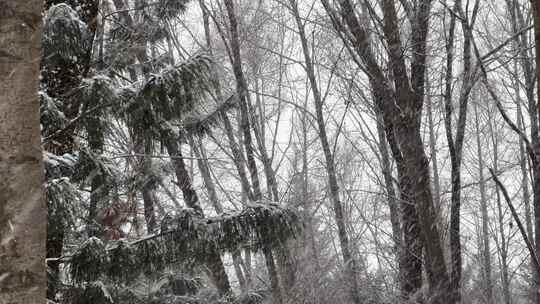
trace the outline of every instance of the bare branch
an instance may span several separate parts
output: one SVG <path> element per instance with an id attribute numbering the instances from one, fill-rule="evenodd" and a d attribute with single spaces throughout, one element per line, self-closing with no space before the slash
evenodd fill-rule
<path id="1" fill-rule="evenodd" d="M 533 246 L 531 240 L 529 240 L 528 236 L 522 223 L 517 213 L 515 208 L 512 203 L 507 190 L 498 178 L 493 169 L 489 168 L 490 173 L 492 176 L 496 184 L 500 189 L 511 211 L 513 217 L 517 224 L 524 241 L 526 244 L 532 259 L 535 268 L 537 272 L 540 272 L 540 263 L 536 254 Z"/>

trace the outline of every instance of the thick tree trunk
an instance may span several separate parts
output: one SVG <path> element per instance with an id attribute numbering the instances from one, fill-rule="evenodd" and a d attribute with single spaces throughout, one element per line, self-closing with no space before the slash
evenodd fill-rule
<path id="1" fill-rule="evenodd" d="M 392 173 L 391 169 L 388 149 L 382 118 L 378 114 L 377 125 L 378 144 L 381 162 L 381 169 L 384 180 L 384 185 L 390 212 L 390 219 L 392 227 L 392 233 L 396 258 L 399 266 L 398 269 L 398 277 L 400 282 L 404 281 L 403 274 L 401 273 L 402 267 L 401 263 L 402 237 L 402 230 L 400 221 L 400 217 L 398 199 L 393 183 Z"/>
<path id="2" fill-rule="evenodd" d="M 41 13 L 43 2 L 39 0 L 23 1 L 0 1 L 0 88 L 2 95 L 0 99 L 0 298 L 7 303 L 22 304 L 44 303 L 46 294 L 45 246 L 47 215 L 43 191 L 44 174 L 40 136 L 38 89 L 41 51 L 42 21 Z"/>
<path id="3" fill-rule="evenodd" d="M 392 71 L 395 92 L 372 51 L 368 33 L 356 16 L 354 7 L 350 0 L 339 0 L 341 19 L 326 0 L 321 0 L 337 30 L 341 32 L 347 31 L 351 34 L 343 38 L 352 45 L 357 57 L 363 61 L 370 83 L 376 104 L 381 111 L 387 136 L 393 156 L 398 164 L 398 172 L 400 180 L 400 190 L 403 203 L 404 259 L 404 277 L 408 278 L 403 292 L 405 297 L 413 296 L 421 286 L 422 276 L 420 258 L 423 244 L 425 248 L 425 265 L 430 288 L 430 302 L 435 303 L 447 303 L 449 298 L 449 275 L 447 271 L 440 237 L 437 225 L 430 182 L 429 163 L 425 153 L 420 130 L 421 113 L 424 101 L 424 86 L 426 66 L 426 47 L 432 1 L 426 0 L 418 1 L 411 16 L 411 37 L 412 55 L 409 78 L 394 1 L 382 0 L 383 24 L 384 35 L 388 45 L 389 67 Z"/>

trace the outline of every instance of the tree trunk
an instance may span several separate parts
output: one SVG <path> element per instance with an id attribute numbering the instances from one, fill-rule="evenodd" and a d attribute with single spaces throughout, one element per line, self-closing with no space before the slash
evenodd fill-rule
<path id="1" fill-rule="evenodd" d="M 480 197 L 482 221 L 482 240 L 483 248 L 482 252 L 483 264 L 483 276 L 486 304 L 493 303 L 493 284 L 491 278 L 492 274 L 491 269 L 490 239 L 489 226 L 488 228 L 489 221 L 487 205 L 486 184 L 483 172 L 485 167 L 483 158 L 482 145 L 480 138 L 480 132 L 479 119 L 476 104 L 474 107 L 475 118 L 476 138 L 479 173 L 479 183 Z"/>
<path id="2" fill-rule="evenodd" d="M 272 167 L 272 161 L 269 156 L 266 148 L 263 129 L 264 122 L 263 118 L 263 113 L 260 114 L 261 120 L 257 122 L 256 117 L 252 116 L 252 121 L 253 131 L 261 157 L 267 184 L 267 191 L 271 200 L 278 203 L 280 199 L 279 197 L 277 183 L 274 170 Z M 294 263 L 291 256 L 290 250 L 287 243 L 275 249 L 276 255 L 276 260 L 279 267 L 279 272 L 282 282 L 283 291 L 288 293 L 294 285 L 295 281 L 295 275 Z M 260 95 L 258 91 L 258 80 L 255 79 L 256 87 L 257 104 L 261 105 Z M 255 113 L 248 94 L 248 108 L 251 113 Z"/>
<path id="3" fill-rule="evenodd" d="M 234 136 L 234 131 L 227 113 L 223 112 L 221 116 L 223 120 L 225 128 L 225 132 L 227 136 L 233 157 L 233 162 L 237 170 L 240 180 L 242 189 L 243 201 L 247 198 L 252 201 L 254 201 L 254 197 L 245 169 L 245 160 L 242 152 Z M 199 0 L 199 4 L 203 15 L 203 24 L 205 33 L 206 43 L 210 53 L 212 53 L 212 47 L 210 33 L 209 14 L 202 0 Z M 251 266 L 251 253 L 248 248 L 246 251 L 246 256 L 245 261 L 242 265 L 244 270 L 246 288 L 248 288 L 252 285 Z M 223 100 L 223 96 L 219 82 L 216 77 L 213 83 L 218 100 Z M 238 254 L 238 261 L 242 261 L 241 254 Z"/>
<path id="4" fill-rule="evenodd" d="M 477 0 L 473 13 L 473 21 L 469 23 L 469 18 L 463 13 L 461 1 L 457 0 L 454 5 L 455 9 L 461 16 L 461 23 L 464 36 L 463 49 L 463 79 L 459 93 L 458 106 L 458 115 L 454 139 L 452 124 L 453 109 L 451 89 L 453 76 L 452 71 L 454 47 L 455 24 L 457 16 L 454 13 L 451 18 L 450 32 L 447 44 L 447 65 L 445 96 L 445 122 L 446 132 L 451 162 L 451 207 L 450 230 L 451 272 L 451 303 L 461 303 L 462 252 L 460 236 L 461 220 L 461 172 L 463 143 L 464 139 L 467 120 L 467 107 L 471 90 L 475 82 L 474 77 L 476 69 L 472 68 L 471 57 L 471 40 L 472 36 L 471 29 L 474 23 L 474 19 L 478 6 Z"/>
<path id="5" fill-rule="evenodd" d="M 190 143 L 192 147 L 194 154 L 197 159 L 197 162 L 199 170 L 203 179 L 204 184 L 208 194 L 209 199 L 215 210 L 217 214 L 223 213 L 224 209 L 218 198 L 214 183 L 211 176 L 210 169 L 204 148 L 201 138 L 197 138 L 197 143 L 194 137 L 190 135 Z M 237 277 L 242 291 L 247 291 L 247 287 L 245 278 L 240 267 L 242 263 L 241 258 L 237 251 L 232 253 L 233 260 L 233 264 L 235 271 Z"/>
<path id="6" fill-rule="evenodd" d="M 100 228 L 96 221 L 99 205 L 108 195 L 107 185 L 105 179 L 104 172 L 98 167 L 93 166 L 93 170 L 96 170 L 96 175 L 91 180 L 90 198 L 89 211 L 87 221 L 87 231 L 89 237 L 98 236 L 100 233 Z M 88 136 L 88 145 L 90 153 L 94 156 L 100 155 L 103 153 L 104 141 L 103 127 L 101 122 L 100 113 L 96 113 L 88 118 L 85 124 Z M 96 105 L 85 105 L 85 108 L 93 107 Z"/>
<path id="7" fill-rule="evenodd" d="M 198 196 L 194 189 L 182 155 L 177 136 L 173 135 L 171 130 L 162 131 L 162 137 L 165 145 L 172 160 L 174 167 L 177 180 L 176 182 L 178 186 L 182 191 L 185 203 L 188 208 L 192 208 L 200 217 L 205 217 L 199 201 Z M 213 251 L 208 253 L 207 265 L 210 271 L 213 280 L 220 294 L 223 295 L 228 294 L 232 292 L 227 274 L 220 255 L 216 248 Z"/>
<path id="8" fill-rule="evenodd" d="M 40 136 L 39 106 L 38 93 L 39 85 L 42 27 L 42 0 L 18 1 L 1 1 L 0 24 L 0 89 L 3 93 L 0 99 L 0 255 L 0 298 L 7 303 L 22 304 L 44 303 L 46 294 L 45 244 L 47 216 L 43 190 L 44 174 Z"/>
<path id="9" fill-rule="evenodd" d="M 504 213 L 502 208 L 500 191 L 498 187 L 496 189 L 496 198 L 498 217 L 498 222 L 499 232 L 501 237 L 501 241 L 499 246 L 499 250 L 501 267 L 501 281 L 503 297 L 505 304 L 510 304 L 511 302 L 510 288 L 508 264 L 508 254 L 507 241 L 504 230 Z M 489 126 L 491 135 L 491 139 L 493 148 L 493 168 L 494 172 L 498 172 L 498 146 L 499 144 L 495 134 L 495 131 L 493 118 L 489 112 Z"/>
<path id="10" fill-rule="evenodd" d="M 254 200 L 261 200 L 262 196 L 252 142 L 250 127 L 248 107 L 247 99 L 249 94 L 246 80 L 242 68 L 242 64 L 240 52 L 240 45 L 238 31 L 238 25 L 233 0 L 225 0 L 225 4 L 228 16 L 230 28 L 230 45 L 232 53 L 232 62 L 233 70 L 236 80 L 236 88 L 239 99 L 241 118 L 241 127 L 244 137 L 244 145 L 246 150 L 247 162 L 252 182 Z M 273 255 L 272 250 L 269 246 L 265 245 L 262 251 L 264 255 L 271 285 L 273 300 L 278 304 L 282 303 L 282 297 L 278 275 Z"/>
<path id="11" fill-rule="evenodd" d="M 533 196 L 534 216 L 535 238 L 535 249 L 537 256 L 540 255 L 540 159 L 540 140 L 538 132 L 538 118 L 540 110 L 540 104 L 538 101 L 540 98 L 540 21 L 540 0 L 532 0 L 531 3 L 533 13 L 534 27 L 536 68 L 537 96 L 536 94 L 537 102 L 532 101 L 531 106 L 529 110 L 535 114 L 531 114 L 537 119 L 531 121 L 531 137 L 536 161 L 533 164 Z M 540 271 L 535 271 L 536 297 L 535 302 L 540 304 Z"/>
<path id="12" fill-rule="evenodd" d="M 390 219 L 392 227 L 392 233 L 396 258 L 398 265 L 398 274 L 399 282 L 404 281 L 403 275 L 401 271 L 403 267 L 401 264 L 402 233 L 400 219 L 398 199 L 392 180 L 392 174 L 388 150 L 382 119 L 379 114 L 377 118 L 377 128 L 379 152 L 381 156 L 381 170 L 383 175 L 385 186 L 384 184 L 385 189 L 390 212 Z"/>
<path id="13" fill-rule="evenodd" d="M 330 16 L 334 26 L 340 33 L 346 32 L 340 37 L 353 47 L 348 50 L 354 51 L 353 56 L 362 60 L 361 69 L 365 69 L 374 97 L 375 103 L 382 113 L 386 135 L 398 166 L 398 171 L 403 209 L 404 253 L 404 269 L 405 287 L 402 291 L 405 297 L 413 296 L 420 289 L 422 280 L 422 263 L 420 259 L 423 244 L 425 248 L 425 265 L 430 288 L 430 300 L 434 303 L 447 303 L 450 298 L 448 293 L 449 275 L 447 271 L 433 203 L 428 160 L 424 150 L 420 128 L 421 114 L 424 101 L 424 86 L 426 66 L 426 48 L 431 8 L 431 1 L 427 0 L 418 1 L 411 15 L 411 36 L 412 54 L 409 77 L 399 28 L 399 24 L 394 1 L 382 0 L 383 24 L 384 37 L 388 46 L 388 66 L 392 72 L 394 84 L 393 88 L 374 54 L 367 30 L 357 18 L 354 7 L 350 0 L 338 0 L 340 17 L 327 0 L 320 0 Z"/>
<path id="14" fill-rule="evenodd" d="M 434 196 L 436 215 L 438 220 L 439 228 L 442 223 L 440 219 L 442 210 L 441 209 L 441 191 L 439 174 L 438 161 L 437 143 L 435 133 L 435 126 L 433 118 L 433 100 L 429 96 L 426 104 L 427 108 L 428 119 L 429 137 L 430 155 L 432 167 L 433 174 Z"/>
<path id="15" fill-rule="evenodd" d="M 255 200 L 260 200 L 262 197 L 257 167 L 255 159 L 250 128 L 249 115 L 247 100 L 249 94 L 246 80 L 243 72 L 240 51 L 240 45 L 238 33 L 238 27 L 233 0 L 225 0 L 226 7 L 230 25 L 230 31 L 231 37 L 230 41 L 232 53 L 232 60 L 233 70 L 236 80 L 236 88 L 239 99 L 241 118 L 241 128 L 243 132 L 245 149 L 246 149 L 247 161 L 248 166 L 252 181 Z"/>
<path id="16" fill-rule="evenodd" d="M 145 155 L 137 157 L 141 167 L 141 172 L 146 178 L 142 187 L 141 192 L 143 200 L 144 216 L 148 234 L 156 233 L 157 227 L 155 209 L 158 203 L 155 191 L 156 187 L 154 179 L 157 177 L 148 175 L 152 172 L 150 172 L 152 165 L 152 160 L 149 156 L 153 151 L 151 142 L 152 140 L 151 136 L 147 134 L 148 130 L 139 130 L 131 137 L 135 140 L 135 153 L 142 153 Z"/>
<path id="17" fill-rule="evenodd" d="M 348 233 L 346 229 L 345 220 L 342 204 L 340 200 L 339 189 L 336 176 L 334 159 L 329 144 L 327 136 L 322 107 L 323 107 L 323 101 L 320 94 L 313 64 L 311 57 L 303 23 L 299 14 L 296 0 L 290 0 L 290 2 L 300 37 L 304 57 L 306 73 L 310 83 L 316 112 L 317 124 L 322 148 L 325 158 L 326 174 L 327 172 L 329 189 L 335 215 L 335 219 L 338 229 L 338 233 L 344 264 L 346 277 L 348 281 L 348 286 L 350 297 L 353 303 L 358 304 L 362 302 L 359 292 L 359 286 L 357 278 L 357 263 L 352 254 L 350 246 Z"/>
<path id="18" fill-rule="evenodd" d="M 274 171 L 272 167 L 272 161 L 269 157 L 266 148 L 264 135 L 263 128 L 264 122 L 263 118 L 258 122 L 255 117 L 252 117 L 253 132 L 256 139 L 258 149 L 261 155 L 261 162 L 262 162 L 266 178 L 267 186 L 267 190 L 270 194 L 269 196 L 274 202 L 279 202 L 279 196 L 277 188 L 277 184 Z M 248 108 L 251 113 L 256 113 L 252 107 L 251 102 L 248 96 Z M 256 92 L 257 103 L 261 103 L 260 98 L 260 94 L 258 94 L 258 87 L 256 84 Z M 256 78 L 255 82 L 257 85 L 258 81 Z"/>

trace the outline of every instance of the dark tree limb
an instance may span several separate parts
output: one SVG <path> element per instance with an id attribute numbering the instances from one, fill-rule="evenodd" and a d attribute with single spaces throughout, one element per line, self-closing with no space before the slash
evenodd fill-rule
<path id="1" fill-rule="evenodd" d="M 493 169 L 489 168 L 490 173 L 492 176 L 494 181 L 501 191 L 505 200 L 510 208 L 512 215 L 517 224 L 524 241 L 526 244 L 532 259 L 535 268 L 537 272 L 540 272 L 540 263 L 535 251 L 532 243 L 528 236 L 524 227 L 519 217 L 515 208 L 512 203 L 507 190 L 500 180 L 498 178 Z"/>

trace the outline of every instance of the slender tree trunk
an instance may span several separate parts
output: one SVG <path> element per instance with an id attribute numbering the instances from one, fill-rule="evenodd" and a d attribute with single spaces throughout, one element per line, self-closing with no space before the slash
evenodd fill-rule
<path id="1" fill-rule="evenodd" d="M 394 188 L 389 156 L 388 147 L 387 147 L 382 118 L 378 114 L 377 125 L 378 145 L 381 158 L 381 172 L 382 170 L 385 185 L 384 185 L 390 212 L 390 219 L 392 227 L 392 233 L 396 258 L 399 266 L 398 269 L 398 277 L 400 282 L 403 280 L 401 271 L 403 267 L 401 264 L 402 233 L 400 219 L 398 199 Z"/>
<path id="2" fill-rule="evenodd" d="M 152 160 L 148 155 L 152 154 L 153 151 L 151 143 L 152 140 L 146 130 L 138 130 L 139 133 L 133 136 L 135 143 L 135 152 L 144 154 L 143 156 L 138 158 L 141 167 L 141 174 L 147 177 L 141 189 L 141 193 L 143 200 L 144 215 L 148 234 L 155 232 L 157 228 L 155 211 L 155 207 L 158 203 L 155 191 L 156 187 L 154 180 L 156 176 L 148 176 L 151 175 Z"/>
<path id="3" fill-rule="evenodd" d="M 520 156 L 520 168 L 522 176 L 521 181 L 523 198 L 523 202 L 525 206 L 525 222 L 528 239 L 532 242 L 533 247 L 535 243 L 531 213 L 530 202 L 529 177 L 529 169 L 527 163 L 527 155 L 524 141 L 520 140 L 519 144 Z M 520 85 L 517 79 L 513 80 L 514 88 L 517 98 L 516 106 L 517 112 L 517 125 L 520 130 L 525 133 L 526 132 L 523 119 L 523 114 L 521 105 L 522 101 L 520 97 Z M 534 99 L 534 84 L 529 79 L 528 75 L 532 77 L 532 70 L 530 74 L 525 70 L 526 84 L 526 94 L 528 99 Z M 536 269 L 534 265 L 534 258 L 531 256 L 530 268 L 531 266 L 531 276 L 534 278 L 536 274 Z M 534 280 L 532 280 L 530 293 L 532 302 L 536 297 Z M 514 70 L 519 74 L 519 69 L 515 63 Z M 520 45 L 518 40 L 517 46 L 519 49 Z M 532 83 L 531 89 L 527 86 Z M 526 57 L 526 54 L 522 55 Z"/>
<path id="4" fill-rule="evenodd" d="M 441 199 L 440 197 L 441 191 L 439 173 L 438 162 L 438 158 L 437 145 L 435 133 L 435 126 L 433 118 L 433 103 L 432 98 L 428 97 L 427 105 L 427 109 L 429 129 L 429 142 L 431 161 L 433 174 L 434 192 L 435 209 L 438 220 L 440 226 L 441 208 Z"/>
<path id="5" fill-rule="evenodd" d="M 240 51 L 240 45 L 238 33 L 238 26 L 233 0 L 225 0 L 225 3 L 229 19 L 230 31 L 231 37 L 230 41 L 232 53 L 232 60 L 233 70 L 236 80 L 237 93 L 240 100 L 239 102 L 241 117 L 241 128 L 243 132 L 245 150 L 247 157 L 247 162 L 252 182 L 254 194 L 254 198 L 258 200 L 262 199 L 257 167 L 255 159 L 250 128 L 248 102 L 248 89 L 242 66 Z"/>
<path id="6" fill-rule="evenodd" d="M 265 122 L 263 118 L 263 113 L 260 113 L 261 119 L 257 122 L 256 118 L 252 116 L 253 126 L 253 131 L 261 157 L 267 184 L 267 190 L 272 201 L 279 202 L 280 198 L 279 197 L 277 183 L 274 170 L 272 167 L 272 161 L 269 157 L 265 143 L 263 128 Z M 275 256 L 278 264 L 284 292 L 289 292 L 294 285 L 295 281 L 295 274 L 294 263 L 292 259 L 290 250 L 287 243 L 275 249 Z M 257 104 L 261 104 L 260 96 L 258 86 L 256 85 Z M 250 113 L 255 113 L 254 109 L 252 108 L 250 99 L 248 94 L 248 106 Z M 257 85 L 258 80 L 254 81 Z"/>
<path id="7" fill-rule="evenodd" d="M 144 154 L 141 156 L 137 156 L 138 165 L 140 166 L 138 174 L 141 174 L 146 177 L 141 189 L 141 193 L 143 200 L 144 215 L 148 234 L 155 232 L 157 228 L 155 212 L 155 207 L 157 206 L 158 202 L 155 191 L 156 189 L 155 181 L 153 176 L 151 176 L 152 160 L 149 156 L 153 153 L 152 140 L 148 130 L 144 130 L 136 126 L 131 132 L 131 137 L 134 144 L 134 151 L 138 154 Z M 137 81 L 136 71 L 133 69 L 129 69 L 132 82 L 133 81 Z"/>
<path id="8" fill-rule="evenodd" d="M 230 43 L 232 54 L 232 61 L 233 70 L 236 80 L 237 93 L 239 97 L 240 110 L 241 114 L 241 127 L 244 137 L 244 145 L 246 150 L 247 162 L 252 182 L 254 198 L 258 201 L 262 199 L 257 167 L 254 154 L 250 129 L 248 102 L 248 89 L 246 80 L 243 72 L 240 51 L 240 45 L 238 31 L 238 25 L 233 0 L 225 0 L 225 4 L 228 16 L 231 36 Z M 278 304 L 282 304 L 282 297 L 277 269 L 274 259 L 272 249 L 265 245 L 262 250 L 266 263 L 271 284 L 273 300 Z"/>
<path id="9" fill-rule="evenodd" d="M 501 200 L 501 196 L 498 186 L 496 189 L 496 198 L 498 217 L 498 223 L 499 231 L 501 238 L 500 246 L 499 250 L 501 267 L 501 281 L 503 297 L 505 304 L 511 304 L 510 285 L 509 279 L 508 260 L 508 256 L 507 241 L 504 230 L 504 213 L 502 207 Z M 489 124 L 493 149 L 493 169 L 495 172 L 499 172 L 498 169 L 498 141 L 495 134 L 494 122 L 490 113 L 489 116 Z"/>
<path id="10" fill-rule="evenodd" d="M 452 303 L 461 303 L 462 255 L 460 235 L 461 217 L 461 176 L 462 154 L 465 131 L 467 120 L 467 110 L 470 93 L 475 82 L 475 77 L 476 69 L 472 66 L 471 57 L 471 42 L 472 38 L 471 27 L 473 26 L 477 11 L 479 2 L 476 1 L 472 14 L 472 21 L 469 22 L 469 17 L 463 13 L 461 0 L 455 2 L 455 10 L 460 14 L 462 29 L 464 37 L 463 46 L 463 79 L 459 93 L 458 104 L 458 113 L 455 134 L 454 138 L 453 133 L 452 122 L 453 110 L 451 90 L 453 74 L 452 76 L 452 69 L 454 48 L 453 44 L 454 36 L 454 28 L 456 20 L 456 15 L 452 15 L 451 26 L 447 50 L 447 66 L 445 100 L 445 119 L 446 133 L 451 161 L 451 177 L 452 183 L 450 231 L 451 273 L 451 283 Z"/>
<path id="11" fill-rule="evenodd" d="M 233 128 L 227 113 L 222 113 L 222 118 L 224 123 L 225 131 L 233 157 L 233 161 L 237 170 L 240 180 L 243 193 L 252 201 L 255 200 L 245 169 L 245 160 L 238 143 L 235 138 Z M 203 20 L 203 25 L 205 33 L 206 45 L 210 53 L 213 51 L 211 42 L 209 18 L 209 13 L 204 4 L 203 0 L 199 0 L 199 4 L 202 12 Z M 218 77 L 215 77 L 213 83 L 214 88 L 218 101 L 224 100 Z"/>
<path id="12" fill-rule="evenodd" d="M 45 244 L 46 237 L 47 211 L 43 193 L 44 174 L 40 136 L 39 101 L 38 97 L 40 66 L 42 27 L 42 0 L 29 1 L 4 1 L 0 3 L 2 10 L 0 14 L 0 87 L 2 94 L 0 101 L 0 256 L 0 298 L 7 303 L 22 304 L 44 303 L 46 293 Z"/>
<path id="13" fill-rule="evenodd" d="M 224 212 L 223 207 L 218 198 L 214 183 L 211 176 L 210 169 L 202 141 L 200 138 L 194 138 L 194 136 L 189 136 L 190 144 L 194 152 L 195 157 L 197 158 L 197 162 L 199 170 L 203 179 L 204 185 L 207 190 L 209 199 L 215 210 L 219 214 Z"/>
<path id="14" fill-rule="evenodd" d="M 526 227 L 527 235 L 530 241 L 535 244 L 530 204 L 529 176 L 529 169 L 527 163 L 527 155 L 525 150 L 525 146 L 523 140 L 520 140 L 519 147 L 520 145 L 520 167 L 522 176 L 521 181 L 522 186 L 523 202 L 525 206 L 525 223 Z M 521 105 L 518 100 L 517 106 L 518 128 L 524 132 L 525 132 L 525 128 L 523 125 L 523 116 L 522 112 Z M 531 266 L 531 274 L 534 279 L 536 271 L 534 264 L 533 258 L 531 257 L 530 268 Z M 534 289 L 535 287 L 534 282 L 531 282 L 531 299 L 535 299 L 535 294 Z"/>
<path id="15" fill-rule="evenodd" d="M 295 18 L 302 46 L 307 77 L 308 77 L 312 91 L 316 113 L 317 123 L 321 144 L 325 158 L 326 171 L 328 178 L 328 183 L 336 221 L 341 249 L 344 262 L 345 272 L 348 282 L 348 288 L 352 302 L 356 304 L 363 303 L 359 293 L 359 286 L 357 278 L 357 263 L 352 255 L 352 251 L 350 247 L 349 237 L 346 228 L 342 205 L 339 194 L 339 188 L 336 175 L 334 159 L 329 144 L 327 136 L 322 107 L 323 107 L 323 101 L 318 86 L 306 36 L 305 29 L 298 11 L 296 0 L 290 0 L 291 7 Z"/>
<path id="16" fill-rule="evenodd" d="M 218 198 L 214 183 L 211 176 L 210 169 L 204 148 L 201 138 L 197 138 L 197 143 L 194 137 L 190 136 L 189 140 L 193 150 L 194 154 L 197 159 L 197 164 L 202 177 L 203 177 L 203 181 L 208 194 L 209 199 L 215 210 L 217 214 L 223 213 L 224 209 Z M 237 277 L 242 291 L 246 291 L 247 287 L 245 278 L 240 266 L 242 264 L 241 257 L 237 251 L 232 253 L 233 260 L 233 264 L 235 271 Z"/>
<path id="17" fill-rule="evenodd" d="M 253 132 L 256 139 L 258 149 L 261 155 L 261 162 L 262 162 L 266 178 L 267 186 L 267 190 L 270 194 L 269 196 L 273 201 L 278 202 L 279 200 L 279 196 L 277 188 L 277 184 L 274 171 L 272 167 L 272 160 L 269 158 L 265 143 L 263 128 L 264 123 L 265 123 L 261 112 L 261 120 L 257 121 L 255 117 L 252 117 Z M 255 112 L 251 104 L 250 98 L 248 96 L 248 107 L 250 112 L 253 113 Z M 260 95 L 258 91 L 258 86 L 255 87 L 256 93 L 257 103 L 261 103 L 260 99 Z M 259 83 L 256 79 L 255 84 Z"/>
<path id="18" fill-rule="evenodd" d="M 540 20 L 540 0 L 531 0 L 531 4 L 533 13 L 534 33 L 535 42 L 536 74 L 537 102 L 530 100 L 530 108 L 531 116 L 535 116 L 535 120 L 531 119 L 531 137 L 536 161 L 533 162 L 533 202 L 534 210 L 535 244 L 535 249 L 537 256 L 540 255 L 540 159 L 540 140 L 538 132 L 538 118 L 540 110 L 540 104 L 538 100 L 540 97 Z M 540 303 L 540 271 L 535 271 L 535 277 L 536 303 Z"/>
<path id="19" fill-rule="evenodd" d="M 94 169 L 98 169 L 96 175 L 91 181 L 91 188 L 89 212 L 87 222 L 87 231 L 89 236 L 94 236 L 98 235 L 100 229 L 96 221 L 98 206 L 99 202 L 108 196 L 108 189 L 103 172 L 97 168 Z M 101 155 L 103 152 L 104 142 L 103 125 L 100 118 L 101 116 L 100 110 L 87 119 L 86 126 L 88 137 L 88 144 L 91 152 L 97 155 Z M 104 25 L 102 21 L 96 29 L 96 33 L 98 36 L 98 42 L 101 37 L 99 44 L 92 44 L 94 51 L 98 51 L 98 60 L 97 69 L 101 68 L 103 61 L 102 54 L 103 42 Z M 85 108 L 97 106 L 95 105 L 85 105 Z M 87 110 L 83 110 L 84 113 Z"/>
<path id="20" fill-rule="evenodd" d="M 493 285 L 492 281 L 490 244 L 489 240 L 490 238 L 489 227 L 488 229 L 489 219 L 487 206 L 486 185 L 484 177 L 484 170 L 485 166 L 483 158 L 482 144 L 480 138 L 480 130 L 479 119 L 476 104 L 474 107 L 477 149 L 479 173 L 479 181 L 480 197 L 482 221 L 482 240 L 483 248 L 482 252 L 483 262 L 483 276 L 484 288 L 486 303 L 487 304 L 493 303 Z"/>
<path id="21" fill-rule="evenodd" d="M 533 243 L 537 256 L 540 252 L 540 245 L 538 244 L 540 237 L 540 233 L 538 228 L 540 228 L 540 163 L 539 159 L 540 153 L 540 141 L 538 119 L 540 109 L 534 95 L 535 77 L 537 84 L 540 80 L 538 78 L 540 63 L 538 59 L 540 40 L 540 1 L 530 0 L 533 16 L 534 34 L 534 38 L 536 57 L 536 73 L 533 68 L 533 64 L 534 57 L 530 49 L 529 36 L 527 32 L 515 36 L 514 40 L 514 44 L 519 54 L 519 63 L 524 77 L 525 88 L 528 104 L 528 108 L 530 124 L 530 144 L 526 148 L 533 150 L 529 152 L 531 163 L 534 216 L 534 240 L 529 237 Z M 528 17 L 524 18 L 522 7 L 516 0 L 506 0 L 506 5 L 509 12 L 509 17 L 513 33 L 517 34 L 518 30 L 527 26 Z M 532 283 L 532 296 L 534 303 L 540 303 L 540 272 L 536 269 L 532 269 L 534 279 Z M 518 107 L 518 128 L 523 130 L 524 128 L 519 112 L 521 112 L 520 104 Z M 526 211 L 526 217 L 530 219 L 529 201 L 528 197 L 523 199 L 527 201 Z M 533 225 L 527 226 L 527 234 L 530 234 Z M 523 182 L 525 196 L 525 180 L 528 176 L 524 175 Z M 522 162 L 522 171 L 527 166 Z M 518 91 L 520 87 L 516 82 L 515 86 Z M 540 93 L 540 87 L 537 86 L 537 93 Z M 522 147 L 523 141 L 520 141 L 520 150 Z"/>
<path id="22" fill-rule="evenodd" d="M 98 236 L 100 229 L 96 221 L 97 212 L 99 207 L 99 203 L 108 195 L 107 187 L 104 174 L 99 168 L 94 168 L 97 172 L 91 181 L 90 201 L 88 219 L 88 236 Z M 96 156 L 103 154 L 104 137 L 102 128 L 102 124 L 99 117 L 89 117 L 86 127 L 88 135 L 88 143 L 91 153 Z"/>
<path id="23" fill-rule="evenodd" d="M 174 167 L 177 180 L 176 182 L 183 194 L 184 200 L 188 208 L 192 208 L 201 217 L 205 217 L 197 194 L 192 185 L 191 180 L 184 161 L 179 144 L 178 145 L 179 139 L 169 130 L 162 132 L 164 143 L 172 160 Z M 212 278 L 220 294 L 223 295 L 228 294 L 232 292 L 227 274 L 221 257 L 216 248 L 213 251 L 208 253 L 207 267 L 209 268 Z"/>

